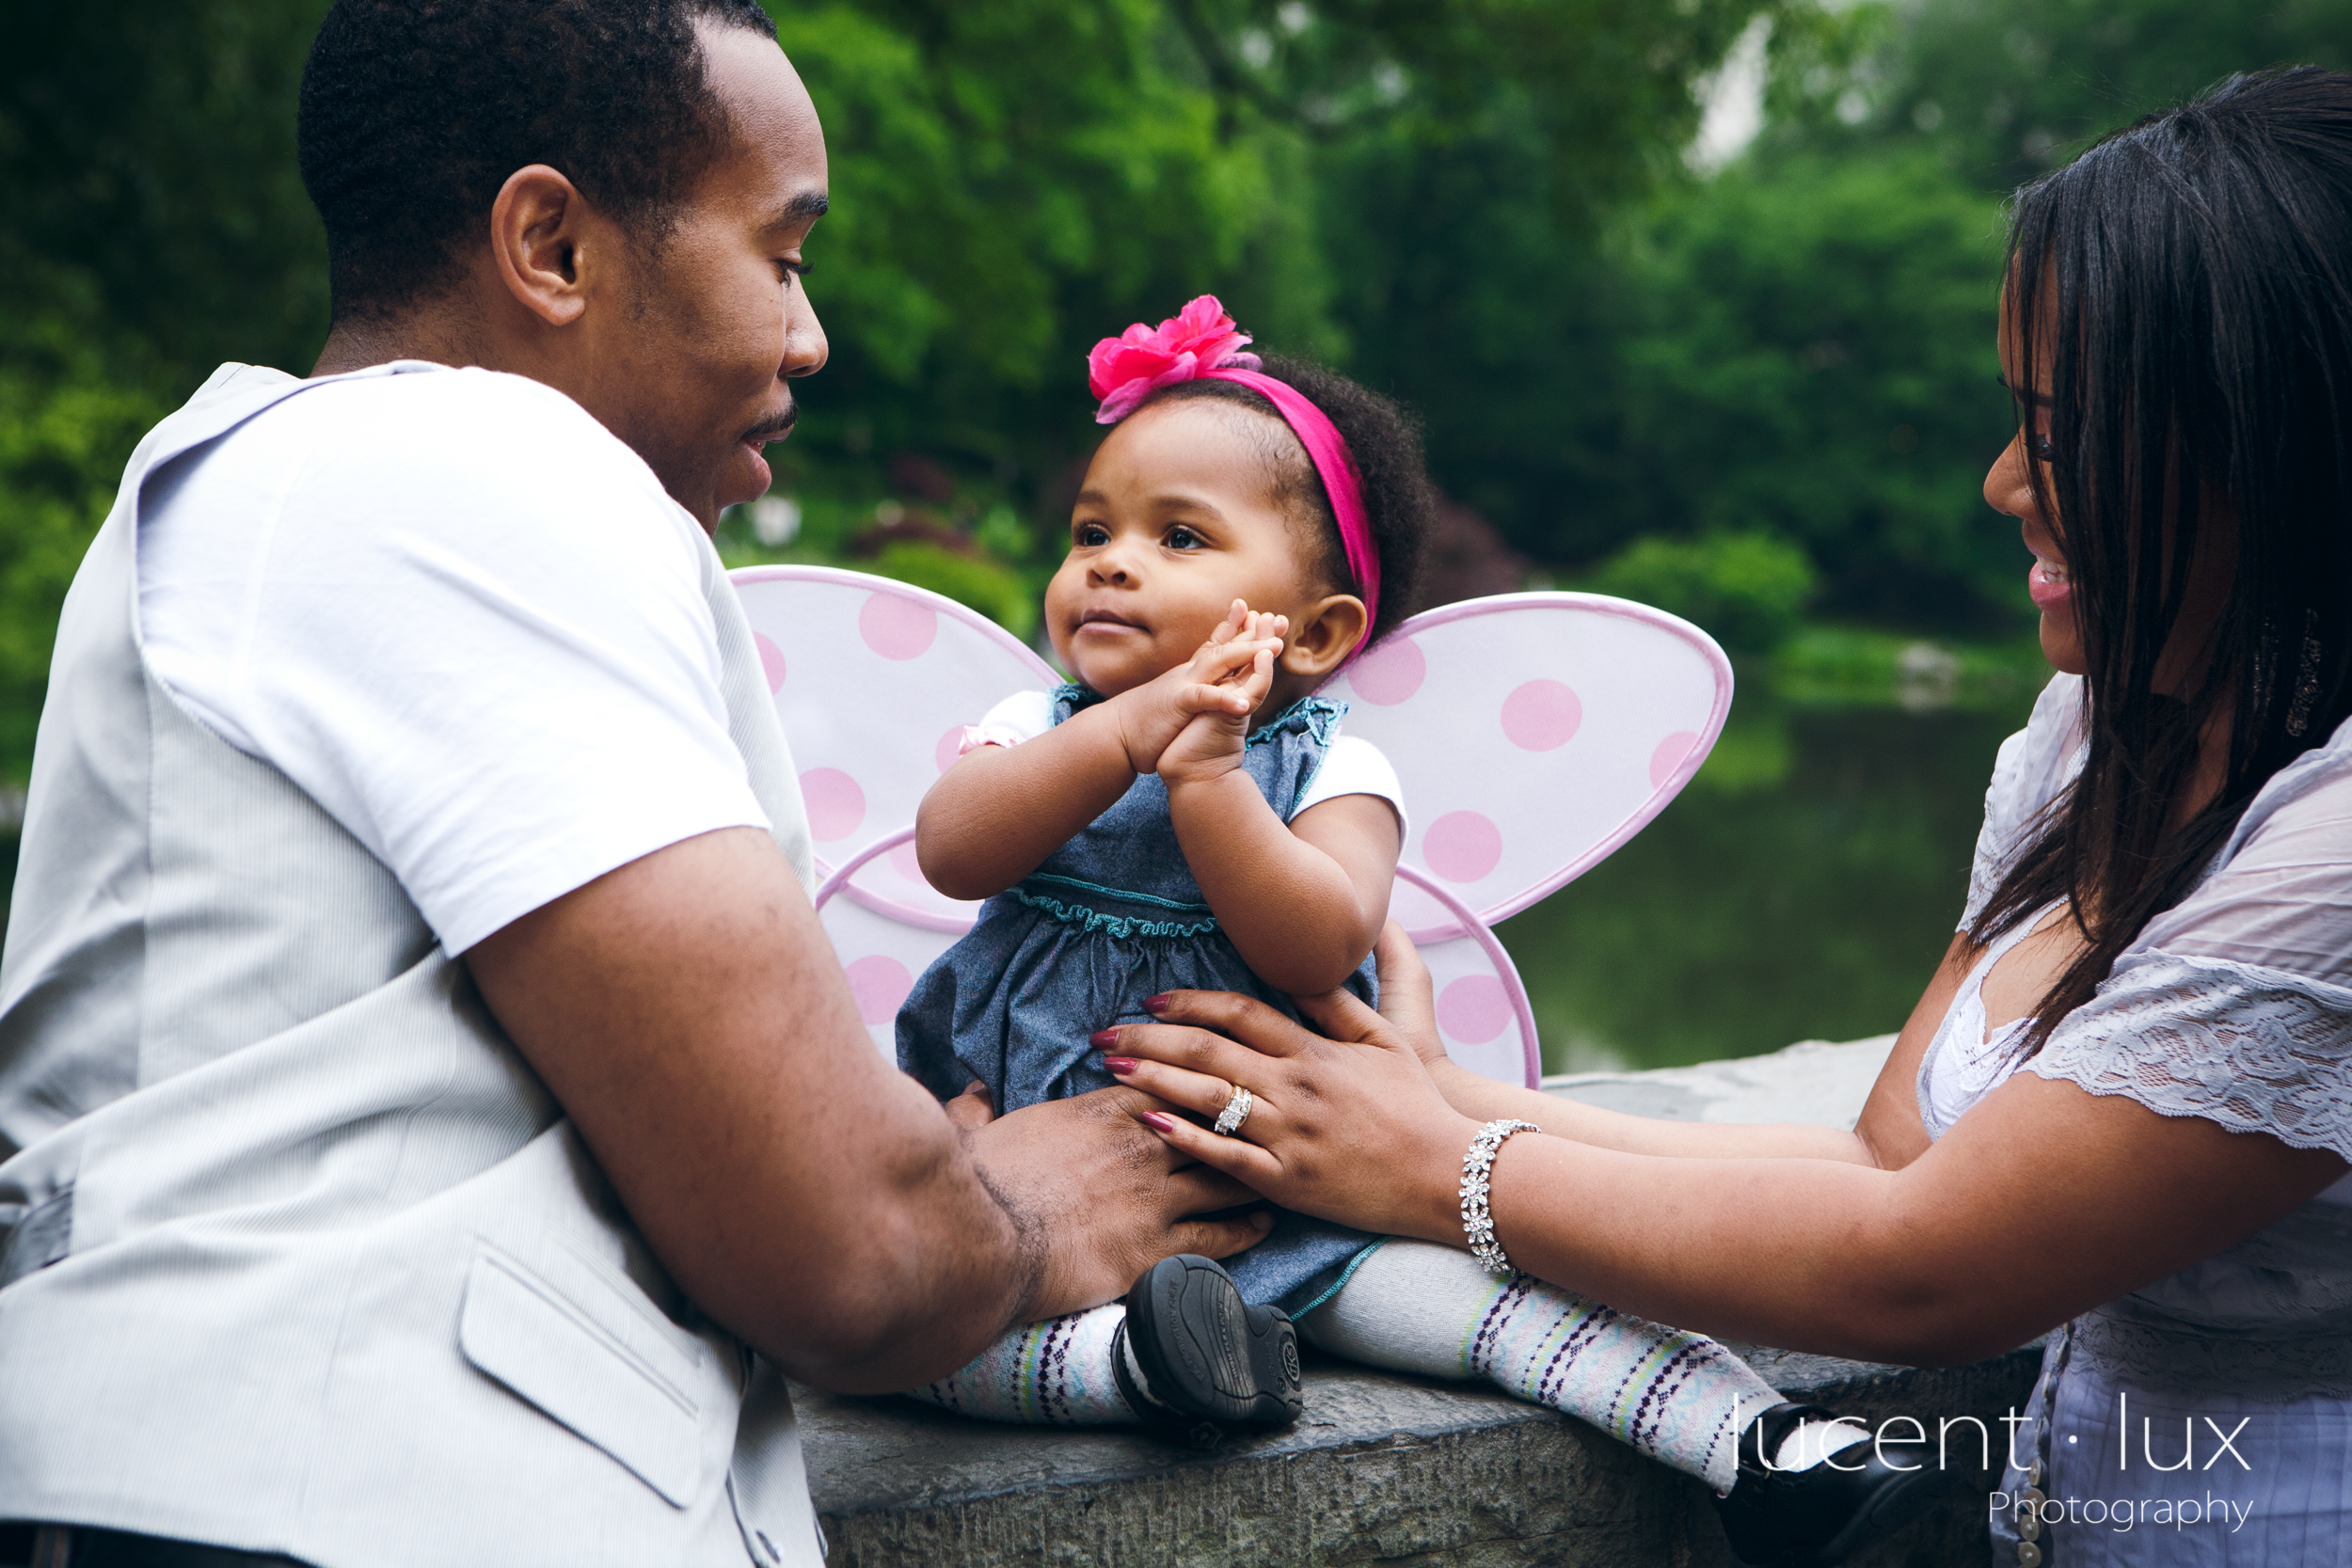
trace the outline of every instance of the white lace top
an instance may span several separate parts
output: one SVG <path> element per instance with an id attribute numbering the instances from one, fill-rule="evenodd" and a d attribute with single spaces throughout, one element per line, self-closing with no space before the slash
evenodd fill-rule
<path id="1" fill-rule="evenodd" d="M 2326 1148 L 2352 1159 L 2352 721 L 2280 773 L 2261 790 L 2193 893 L 2141 931 L 2090 1001 L 2064 1019 L 2026 1069 L 2102 1095 L 2123 1095 L 2165 1116 L 2201 1116 L 2233 1131 L 2266 1132 L 2296 1148 Z M 2217 1257 L 2100 1308 L 2075 1323 L 2077 1363 L 2173 1387 L 2228 1385 L 2240 1393 L 2352 1395 L 2352 1177 L 2314 1201 Z M 2026 729 L 2003 744 L 1988 795 L 1963 928 L 1974 919 L 2031 832 L 2037 814 L 2070 783 L 2082 763 L 2081 678 L 2059 674 L 2042 694 Z M 1917 1101 L 1930 1135 L 1935 1137 L 2013 1070 L 2016 1023 L 1986 1037 L 1981 978 L 2030 921 L 1988 950 L 1957 995 L 1920 1067 Z"/>

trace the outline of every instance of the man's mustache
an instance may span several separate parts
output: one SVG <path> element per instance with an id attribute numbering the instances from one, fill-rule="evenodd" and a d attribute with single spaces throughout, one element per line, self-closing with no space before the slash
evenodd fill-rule
<path id="1" fill-rule="evenodd" d="M 788 402 L 780 414 L 747 430 L 739 439 L 748 444 L 760 445 L 785 438 L 796 425 L 799 416 L 797 402 Z"/>

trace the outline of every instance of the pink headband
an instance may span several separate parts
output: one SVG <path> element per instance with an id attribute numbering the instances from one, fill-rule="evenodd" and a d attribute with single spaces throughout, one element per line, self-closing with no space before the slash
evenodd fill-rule
<path id="1" fill-rule="evenodd" d="M 1267 398 L 1301 440 L 1325 487 L 1342 537 L 1346 563 L 1365 604 L 1368 623 L 1376 619 L 1380 566 L 1362 500 L 1359 481 L 1343 437 L 1327 416 L 1310 400 L 1289 385 L 1263 373 L 1258 356 L 1237 352 L 1253 339 L 1239 330 L 1214 295 L 1201 295 L 1153 330 L 1137 322 L 1118 338 L 1100 340 L 1089 356 L 1090 389 L 1101 401 L 1096 422 L 1109 425 L 1124 418 L 1158 388 L 1194 379 L 1216 379 L 1243 385 Z"/>

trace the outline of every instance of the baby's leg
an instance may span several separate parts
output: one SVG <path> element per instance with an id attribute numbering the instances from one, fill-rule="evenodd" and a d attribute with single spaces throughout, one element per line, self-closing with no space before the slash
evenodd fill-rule
<path id="1" fill-rule="evenodd" d="M 1138 1418 L 1120 1391 L 1113 1361 L 1117 1332 L 1126 1314 L 1123 1305 L 1115 1303 L 1019 1328 L 999 1338 L 962 1370 L 947 1378 L 910 1391 L 910 1396 L 962 1415 L 986 1419 L 1036 1424 L 1100 1425 L 1135 1423 Z"/>
<path id="2" fill-rule="evenodd" d="M 1514 1395 L 1579 1417 L 1642 1451 L 1707 1481 L 1719 1494 L 1730 1492 L 1737 1479 L 1738 1439 L 1753 1418 L 1783 1398 L 1726 1348 L 1706 1337 L 1657 1325 L 1522 1275 L 1498 1278 L 1464 1251 L 1425 1243 L 1391 1239 L 1364 1259 L 1337 1294 L 1300 1321 L 1299 1331 L 1320 1348 L 1366 1363 L 1440 1378 L 1486 1378 Z M 1808 1422 L 1802 1430 L 1821 1452 L 1860 1435 L 1855 1429 Z M 1775 1461 L 1788 1465 L 1798 1456 L 1784 1449 Z"/>

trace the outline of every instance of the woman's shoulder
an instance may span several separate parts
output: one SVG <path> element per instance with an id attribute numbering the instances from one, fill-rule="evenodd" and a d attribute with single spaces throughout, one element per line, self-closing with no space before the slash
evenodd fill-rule
<path id="1" fill-rule="evenodd" d="M 2002 742 L 1992 785 L 2024 807 L 2028 815 L 2038 812 L 2066 787 L 2076 770 L 2087 736 L 2085 724 L 2085 681 L 2079 674 L 2055 673 L 2036 700 L 2025 727 Z"/>
<path id="2" fill-rule="evenodd" d="M 2282 769 L 2257 793 L 2200 883 L 2179 903 L 2151 919 L 2129 951 L 2183 954 L 2306 978 L 2352 992 L 2352 722 Z"/>
<path id="3" fill-rule="evenodd" d="M 1976 850 L 1961 928 L 1967 929 L 1987 903 L 2046 806 L 2063 791 L 2079 768 L 2085 740 L 2082 677 L 2058 673 L 2039 695 L 2025 727 L 2001 743 L 1985 798 L 1984 819 Z"/>

